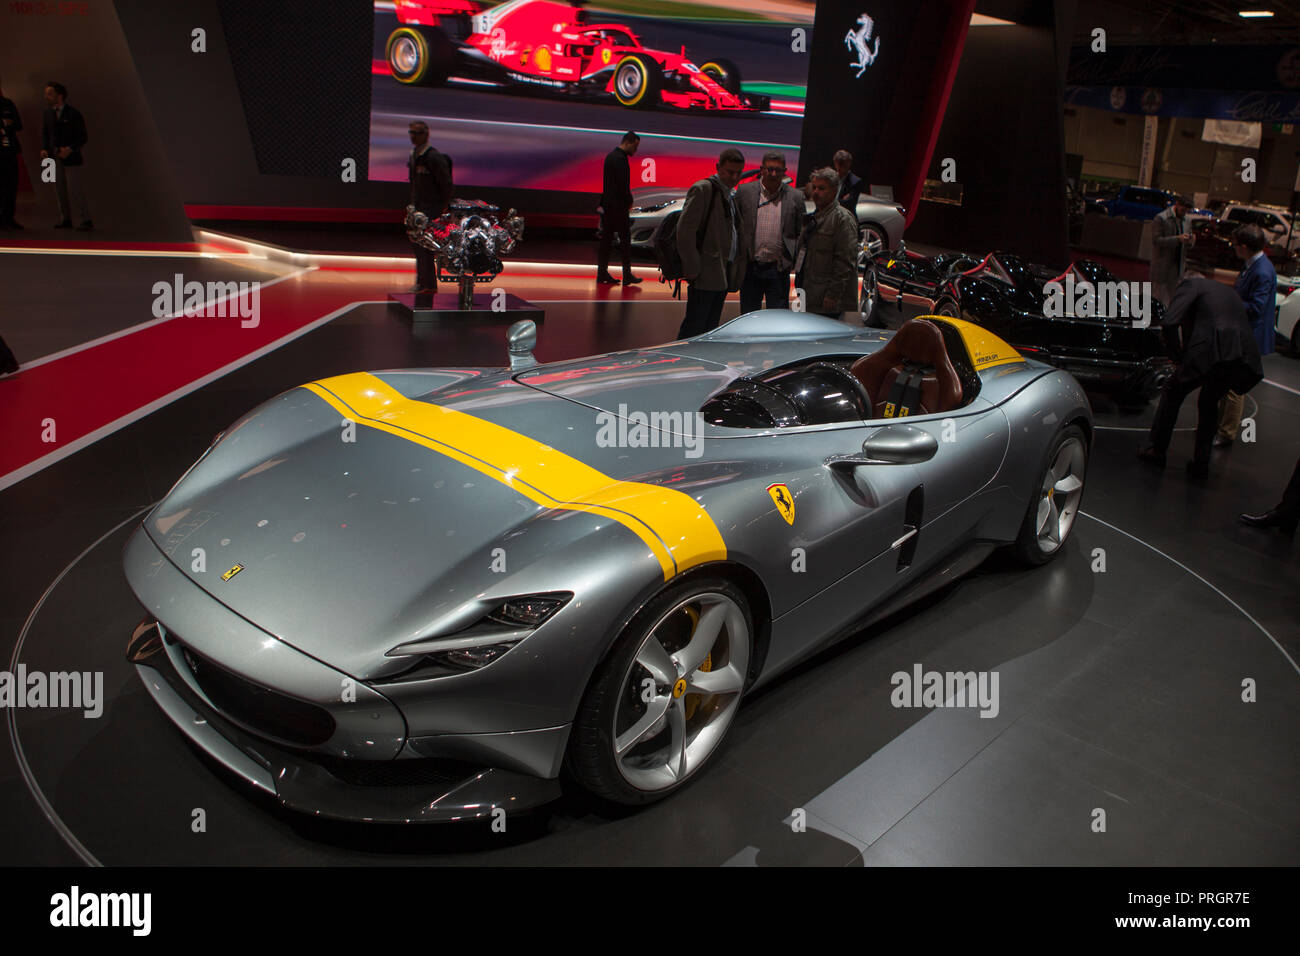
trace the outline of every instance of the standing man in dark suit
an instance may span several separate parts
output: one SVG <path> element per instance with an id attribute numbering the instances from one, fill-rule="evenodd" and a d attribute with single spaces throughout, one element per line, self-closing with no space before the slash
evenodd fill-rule
<path id="1" fill-rule="evenodd" d="M 606 156 L 603 169 L 602 191 L 600 199 L 601 229 L 598 256 L 597 282 L 601 284 L 619 284 L 608 272 L 610 246 L 614 235 L 618 235 L 623 269 L 623 283 L 628 286 L 643 281 L 633 275 L 630 258 L 630 211 L 633 200 L 630 184 L 630 157 L 636 153 L 641 138 L 635 132 L 627 131 L 619 144 Z"/>
<path id="2" fill-rule="evenodd" d="M 686 313 L 678 334 L 679 338 L 693 337 L 717 327 L 727 295 L 739 287 L 740 267 L 738 218 L 732 193 L 738 183 L 744 167 L 744 155 L 733 147 L 722 150 L 717 162 L 715 175 L 695 183 L 690 187 L 677 227 L 676 235 L 683 276 L 689 286 Z"/>
<path id="3" fill-rule="evenodd" d="M 1186 468 L 1190 477 L 1208 476 L 1208 468 L 1218 417 L 1218 404 L 1229 389 L 1244 394 L 1263 378 L 1260 358 L 1242 302 L 1235 291 L 1190 269 L 1175 291 L 1163 321 L 1166 341 L 1178 367 L 1165 383 L 1150 432 L 1150 445 L 1139 452 L 1140 459 L 1163 468 L 1180 406 L 1189 393 L 1200 388 L 1194 456 Z"/>
<path id="4" fill-rule="evenodd" d="M 837 198 L 840 205 L 853 215 L 856 221 L 858 202 L 863 189 L 863 182 L 861 178 L 851 172 L 853 157 L 847 150 L 841 149 L 833 155 L 832 165 L 839 179 L 839 190 Z"/>
<path id="5" fill-rule="evenodd" d="M 54 158 L 56 162 L 56 192 L 61 218 L 54 228 L 71 228 L 74 211 L 80 222 L 75 228 L 80 231 L 92 230 L 93 225 L 85 195 L 83 177 L 84 160 L 82 150 L 88 139 L 85 121 L 79 111 L 67 104 L 67 90 L 61 83 L 49 80 L 43 94 L 47 105 L 43 120 L 41 159 Z"/>
<path id="6" fill-rule="evenodd" d="M 423 120 L 414 120 L 407 127 L 413 148 L 407 162 L 410 185 L 410 204 L 433 220 L 446 211 L 450 202 L 453 187 L 450 160 L 429 144 L 429 127 Z M 437 255 L 432 251 L 415 243 L 417 271 L 416 283 L 410 291 L 418 293 L 435 293 L 437 285 Z"/>
<path id="7" fill-rule="evenodd" d="M 1261 357 L 1273 353 L 1275 345 L 1275 319 L 1277 282 L 1275 269 L 1264 251 L 1266 241 L 1262 231 L 1257 225 L 1243 225 L 1233 232 L 1233 250 L 1245 264 L 1234 284 L 1234 290 L 1245 306 L 1253 337 Z M 1215 447 L 1230 447 L 1237 437 L 1243 410 L 1242 395 L 1230 390 L 1222 401 L 1218 432 L 1214 440 Z"/>
<path id="8" fill-rule="evenodd" d="M 736 202 L 740 223 L 740 256 L 744 264 L 744 276 L 740 288 L 740 310 L 743 315 L 766 306 L 770 309 L 788 308 L 791 270 L 805 214 L 803 193 L 785 182 L 786 162 L 782 153 L 771 151 L 763 156 L 759 180 L 745 183 L 736 190 Z"/>
<path id="9" fill-rule="evenodd" d="M 1194 236 L 1190 232 L 1186 218 L 1191 202 L 1186 196 L 1179 196 L 1171 206 L 1154 217 L 1153 224 L 1150 275 L 1153 295 L 1168 309 L 1171 303 L 1174 290 L 1182 279 L 1187 263 L 1187 251 L 1194 242 Z"/>
<path id="10" fill-rule="evenodd" d="M 19 175 L 19 162 L 21 147 L 16 134 L 22 130 L 21 118 L 14 103 L 2 95 L 4 91 L 0 90 L 0 229 L 22 229 L 21 225 L 15 221 L 16 197 Z M 4 366 L 2 346 L 0 347 L 0 368 Z"/>

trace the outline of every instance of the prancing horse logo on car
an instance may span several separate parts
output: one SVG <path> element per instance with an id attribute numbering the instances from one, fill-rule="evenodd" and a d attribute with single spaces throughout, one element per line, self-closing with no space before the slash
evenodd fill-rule
<path id="1" fill-rule="evenodd" d="M 228 581 L 244 569 L 244 567 L 240 564 L 236 564 L 222 575 L 222 581 Z"/>
<path id="2" fill-rule="evenodd" d="M 795 506 L 793 498 L 787 485 L 783 483 L 775 483 L 767 487 L 768 492 L 787 524 L 793 525 L 795 513 Z"/>

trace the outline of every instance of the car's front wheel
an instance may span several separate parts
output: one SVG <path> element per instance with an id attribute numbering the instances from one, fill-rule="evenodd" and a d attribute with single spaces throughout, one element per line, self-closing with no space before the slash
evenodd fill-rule
<path id="1" fill-rule="evenodd" d="M 641 610 L 626 627 L 586 690 L 571 736 L 568 757 L 569 770 L 583 787 L 600 797 L 624 805 L 645 805 L 667 796 L 697 774 L 715 754 L 735 716 L 748 679 L 753 647 L 753 622 L 745 595 L 733 584 L 721 578 L 700 578 L 671 587 Z"/>
<path id="2" fill-rule="evenodd" d="M 448 79 L 455 59 L 455 49 L 445 34 L 440 29 L 417 26 L 403 26 L 393 31 L 386 44 L 386 56 L 391 73 L 397 81 L 406 85 L 441 85 Z"/>
<path id="3" fill-rule="evenodd" d="M 947 295 L 939 298 L 934 307 L 934 314 L 954 318 L 961 318 L 961 309 L 957 302 Z"/>
<path id="4" fill-rule="evenodd" d="M 613 83 L 613 91 L 616 98 L 621 105 L 632 108 L 652 108 L 658 104 L 662 82 L 662 77 L 657 64 L 652 60 L 636 55 L 627 55 L 619 62 L 616 68 Z"/>
<path id="5" fill-rule="evenodd" d="M 1071 425 L 1060 430 L 1050 446 L 1040 476 L 1035 485 L 1017 540 L 1012 546 L 1015 555 L 1022 563 L 1033 566 L 1045 564 L 1059 552 L 1067 540 L 1081 505 L 1087 464 L 1087 441 L 1079 426 Z"/>
<path id="6" fill-rule="evenodd" d="M 859 311 L 863 314 L 865 326 L 876 328 L 885 328 L 885 323 L 880 314 L 880 304 L 877 279 L 874 263 L 868 263 L 863 270 L 862 285 L 859 300 Z"/>

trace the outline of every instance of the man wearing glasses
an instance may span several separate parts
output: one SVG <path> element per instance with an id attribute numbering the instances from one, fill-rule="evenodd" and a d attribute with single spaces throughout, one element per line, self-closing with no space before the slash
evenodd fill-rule
<path id="1" fill-rule="evenodd" d="M 746 183 L 737 190 L 736 200 L 740 223 L 740 237 L 744 276 L 739 292 L 741 315 L 764 308 L 789 308 L 790 273 L 804 218 L 805 204 L 803 194 L 785 181 L 786 163 L 783 154 L 771 150 L 763 156 L 760 179 Z"/>
<path id="2" fill-rule="evenodd" d="M 429 127 L 424 121 L 418 120 L 410 122 L 409 131 L 412 149 L 408 162 L 410 186 L 410 206 L 434 219 L 441 215 L 449 206 L 453 186 L 450 160 L 429 144 Z M 416 244 L 417 281 L 410 291 L 418 293 L 436 293 L 437 279 L 437 257 L 434 252 Z"/>

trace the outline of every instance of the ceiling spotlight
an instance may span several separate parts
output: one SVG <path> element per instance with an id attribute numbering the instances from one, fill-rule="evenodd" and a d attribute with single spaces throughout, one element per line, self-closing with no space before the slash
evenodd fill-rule
<path id="1" fill-rule="evenodd" d="M 1238 15 L 1243 18 L 1268 18 L 1274 16 L 1274 12 L 1270 10 L 1241 10 Z"/>

